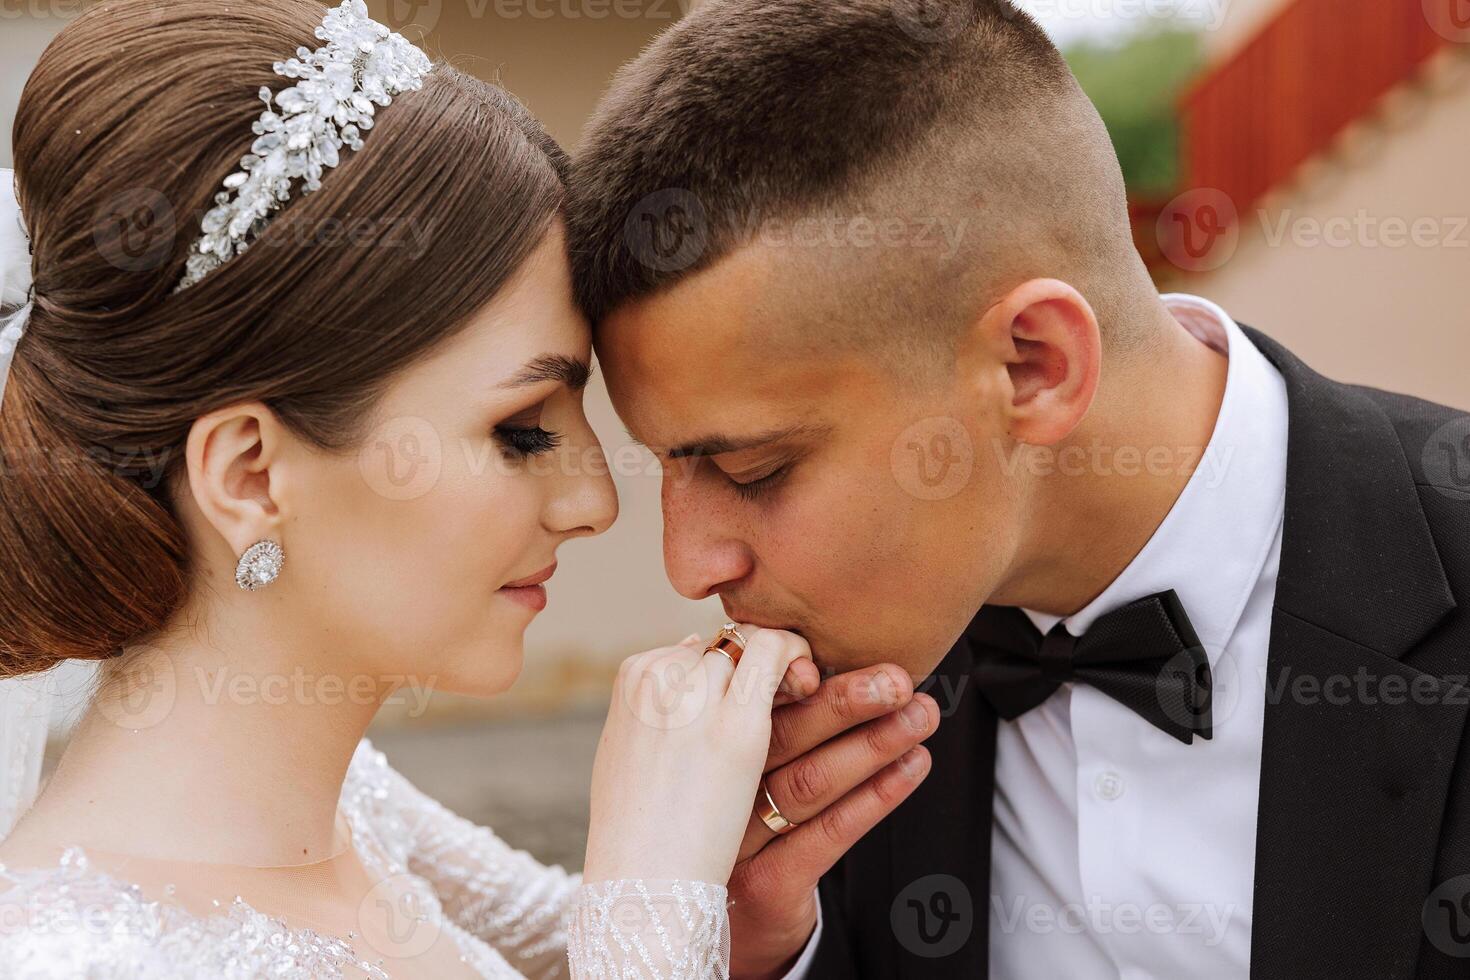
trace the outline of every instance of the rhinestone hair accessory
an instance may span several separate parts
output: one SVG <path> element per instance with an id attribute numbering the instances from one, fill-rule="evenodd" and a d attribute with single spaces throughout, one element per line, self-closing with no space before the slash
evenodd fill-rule
<path id="1" fill-rule="evenodd" d="M 372 127 L 377 107 L 389 105 L 395 95 L 420 88 L 433 63 L 408 40 L 369 17 L 364 0 L 347 0 L 327 13 L 314 34 L 326 43 L 315 51 L 298 47 L 295 58 L 272 65 L 276 74 L 299 81 L 275 95 L 264 85 L 258 94 L 267 107 L 252 128 L 257 137 L 249 153 L 241 158 L 239 171 L 229 175 L 202 223 L 202 235 L 191 247 L 185 274 L 173 292 L 183 291 L 246 249 L 291 196 L 293 182 L 302 181 L 302 194 L 318 190 L 324 170 L 339 165 L 342 148 L 361 149 L 363 132 Z"/>

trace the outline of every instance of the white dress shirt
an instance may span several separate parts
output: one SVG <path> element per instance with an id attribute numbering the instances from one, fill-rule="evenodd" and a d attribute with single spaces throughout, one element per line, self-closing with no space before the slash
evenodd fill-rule
<path id="1" fill-rule="evenodd" d="M 1213 739 L 1183 744 L 1086 684 L 1065 684 L 1042 705 L 999 727 L 992 837 L 990 968 L 992 980 L 1246 978 L 1249 972 L 1255 841 L 1269 631 L 1280 555 L 1287 453 L 1287 398 L 1283 378 L 1220 307 L 1196 297 L 1173 294 L 1163 297 L 1184 330 L 1229 357 L 1226 391 L 1208 447 L 1180 497 L 1146 546 L 1100 596 L 1064 621 L 1069 632 L 1080 636 L 1102 614 L 1161 590 L 1175 589 L 1206 651 L 1213 671 Z M 1026 611 L 1043 633 L 1059 618 Z"/>

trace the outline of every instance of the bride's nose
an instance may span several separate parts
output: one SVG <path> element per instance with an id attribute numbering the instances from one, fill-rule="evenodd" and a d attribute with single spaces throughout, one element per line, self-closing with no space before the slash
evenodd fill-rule
<path id="1" fill-rule="evenodd" d="M 571 453 L 560 454 L 557 463 L 558 471 L 552 478 L 552 487 L 543 521 L 549 530 L 572 537 L 599 535 L 608 530 L 619 514 L 619 502 L 616 490 L 600 445 L 595 441 Z"/>

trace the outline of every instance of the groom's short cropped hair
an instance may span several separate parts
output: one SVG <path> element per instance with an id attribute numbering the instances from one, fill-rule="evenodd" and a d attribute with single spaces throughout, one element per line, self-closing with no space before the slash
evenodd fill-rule
<path id="1" fill-rule="evenodd" d="M 622 304 L 657 292 L 753 242 L 789 243 L 793 262 L 811 261 L 813 276 L 842 275 L 852 316 L 823 311 L 824 322 L 842 322 L 851 342 L 886 338 L 922 348 L 923 324 L 953 324 L 999 290 L 1039 276 L 1063 277 L 1085 292 L 1108 332 L 1126 334 L 1128 295 L 1148 279 L 1132 243 L 1122 176 L 1104 126 L 1046 33 L 1007 0 L 706 0 L 619 72 L 585 132 L 574 167 L 568 225 L 579 300 L 594 325 Z M 884 227 L 899 232 L 889 248 L 867 249 L 859 237 L 881 241 Z M 837 249 L 794 245 L 803 220 L 814 244 L 838 242 Z M 938 240 L 941 232 L 957 239 L 952 250 Z"/>

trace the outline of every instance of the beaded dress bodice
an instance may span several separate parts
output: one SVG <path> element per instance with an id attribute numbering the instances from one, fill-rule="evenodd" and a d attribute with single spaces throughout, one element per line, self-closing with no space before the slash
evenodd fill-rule
<path id="1" fill-rule="evenodd" d="M 641 880 L 589 883 L 557 866 L 547 867 L 421 793 L 364 739 L 356 750 L 343 786 L 339 812 L 349 831 L 350 847 L 326 862 L 301 868 L 259 869 L 183 865 L 167 884 L 153 868 L 138 881 L 118 874 L 117 864 L 75 847 L 67 849 L 53 867 L 0 870 L 0 976 L 10 980 L 240 980 L 269 977 L 289 980 L 570 977 L 576 980 L 706 980 L 728 976 L 729 936 L 725 887 L 704 882 Z M 361 895 L 351 908 L 313 905 L 313 882 L 323 875 Z"/>

